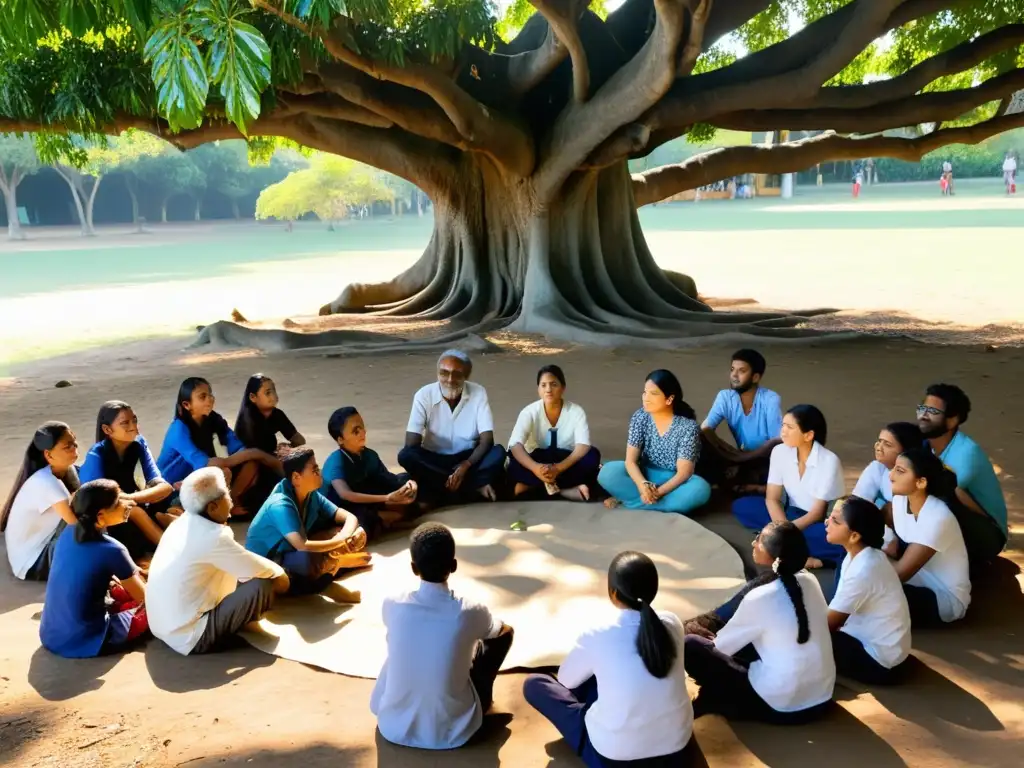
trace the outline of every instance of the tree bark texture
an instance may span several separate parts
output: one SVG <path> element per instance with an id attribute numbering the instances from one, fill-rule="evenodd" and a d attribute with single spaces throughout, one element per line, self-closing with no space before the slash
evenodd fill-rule
<path id="1" fill-rule="evenodd" d="M 17 188 L 22 178 L 19 169 L 14 169 L 9 178 L 5 177 L 0 180 L 0 190 L 4 198 L 8 223 L 8 240 L 24 240 L 25 236 L 18 216 L 17 195 Z"/>

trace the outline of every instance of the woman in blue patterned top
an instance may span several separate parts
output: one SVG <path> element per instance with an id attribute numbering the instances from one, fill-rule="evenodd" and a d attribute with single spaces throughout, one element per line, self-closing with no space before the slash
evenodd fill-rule
<path id="1" fill-rule="evenodd" d="M 642 408 L 634 413 L 630 421 L 625 462 L 607 462 L 599 474 L 599 484 L 611 495 L 605 506 L 613 507 L 621 505 L 631 509 L 644 509 L 687 514 L 704 505 L 709 499 L 711 491 L 709 484 L 694 472 L 701 448 L 700 431 L 693 409 L 684 401 L 682 388 L 676 376 L 667 370 L 657 370 L 648 375 L 642 399 Z"/>

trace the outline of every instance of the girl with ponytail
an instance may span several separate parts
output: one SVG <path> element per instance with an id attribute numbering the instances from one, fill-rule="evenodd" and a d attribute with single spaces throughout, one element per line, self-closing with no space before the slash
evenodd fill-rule
<path id="1" fill-rule="evenodd" d="M 676 614 L 656 611 L 652 605 L 658 591 L 658 572 L 650 558 L 638 552 L 622 552 L 613 559 L 608 574 L 609 599 L 620 612 L 613 622 L 584 633 L 561 665 L 556 679 L 538 674 L 527 677 L 523 691 L 528 702 L 552 722 L 589 768 L 604 768 L 611 763 L 627 762 L 636 768 L 656 768 L 689 764 L 700 752 L 692 733 L 693 709 L 686 687 L 686 671 L 683 664 L 684 629 Z"/>
<path id="2" fill-rule="evenodd" d="M 828 607 L 818 581 L 804 569 L 809 549 L 803 532 L 790 521 L 769 523 L 756 537 L 752 548 L 755 563 L 773 569 L 717 611 L 687 623 L 688 634 L 685 643 L 688 674 L 702 687 L 693 707 L 695 716 L 716 713 L 731 719 L 754 719 L 779 724 L 803 723 L 819 715 L 830 705 L 836 676 L 827 617 Z"/>
<path id="3" fill-rule="evenodd" d="M 113 480 L 101 479 L 85 483 L 75 495 L 72 506 L 78 522 L 60 535 L 49 580 L 40 625 L 40 639 L 43 646 L 53 653 L 68 658 L 90 658 L 119 648 L 148 632 L 148 621 L 144 607 L 145 587 L 138 568 L 123 545 L 109 536 L 106 531 L 127 521 L 135 505 Z"/>
<path id="4" fill-rule="evenodd" d="M 0 514 L 0 530 L 5 532 L 7 555 L 14 575 L 20 579 L 45 581 L 49 575 L 57 540 L 66 526 L 75 524 L 76 519 L 70 505 L 71 497 L 80 486 L 75 464 L 79 454 L 76 437 L 67 424 L 60 422 L 47 422 L 38 428 L 26 450 L 22 465 Z"/>

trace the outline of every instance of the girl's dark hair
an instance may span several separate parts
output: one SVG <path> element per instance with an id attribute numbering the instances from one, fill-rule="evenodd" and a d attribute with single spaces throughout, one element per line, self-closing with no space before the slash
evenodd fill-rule
<path id="1" fill-rule="evenodd" d="M 249 396 L 257 394 L 265 382 L 271 380 L 269 376 L 261 373 L 256 373 L 249 378 L 244 390 L 234 429 L 241 442 L 248 447 L 256 447 L 258 442 L 255 419 L 262 418 L 262 415 Z"/>
<path id="2" fill-rule="evenodd" d="M 539 386 L 542 378 L 545 374 L 549 374 L 555 377 L 564 388 L 566 385 L 566 379 L 564 373 L 560 367 L 552 364 L 553 365 L 545 365 L 538 370 L 537 377 L 537 385 Z"/>
<path id="3" fill-rule="evenodd" d="M 353 406 L 345 406 L 334 411 L 329 419 L 328 426 L 328 431 L 330 435 L 335 441 L 339 440 L 343 433 L 348 420 L 353 416 L 358 414 L 357 409 Z"/>
<path id="4" fill-rule="evenodd" d="M 827 423 L 823 414 L 816 406 L 807 404 L 799 404 L 790 408 L 787 413 L 793 416 L 802 432 L 814 432 L 814 440 L 822 446 L 826 446 L 827 438 Z"/>
<path id="5" fill-rule="evenodd" d="M 210 457 L 216 456 L 213 441 L 214 434 L 218 437 L 223 445 L 227 447 L 227 437 L 228 425 L 226 421 L 221 415 L 214 411 L 206 417 L 201 425 L 196 423 L 188 410 L 183 407 L 183 403 L 190 402 L 195 389 L 202 385 L 210 386 L 208 381 L 201 377 L 189 377 L 182 382 L 179 388 L 175 408 L 175 417 L 183 422 L 187 428 L 194 444 Z"/>
<path id="6" fill-rule="evenodd" d="M 103 533 L 96 529 L 100 513 L 111 507 L 117 502 L 121 492 L 120 488 L 116 482 L 106 479 L 98 479 L 83 484 L 76 494 L 72 502 L 72 509 L 78 521 L 74 533 L 76 541 L 80 543 L 102 540 Z"/>
<path id="7" fill-rule="evenodd" d="M 905 451 L 922 446 L 924 439 L 919 427 L 916 423 L 908 422 L 895 422 L 886 425 L 884 429 L 892 434 L 893 436 L 900 445 L 900 450 Z"/>
<path id="8" fill-rule="evenodd" d="M 125 402 L 117 400 L 112 400 L 104 403 L 101 407 L 97 417 L 95 437 L 95 443 L 102 443 L 108 437 L 103 431 L 104 426 L 108 427 L 112 425 L 122 411 L 132 407 Z"/>
<path id="9" fill-rule="evenodd" d="M 927 493 L 949 504 L 954 501 L 957 484 L 957 478 L 954 472 L 946 467 L 941 460 L 930 449 L 919 446 L 905 451 L 899 455 L 911 465 L 915 476 L 927 480 Z"/>
<path id="10" fill-rule="evenodd" d="M 808 615 L 803 598 L 802 589 L 796 577 L 797 573 L 804 569 L 809 555 L 809 550 L 803 532 L 790 521 L 772 523 L 761 536 L 762 547 L 777 561 L 774 569 L 776 577 L 780 580 L 794 607 L 798 624 L 797 643 L 803 644 L 809 640 L 810 634 Z"/>
<path id="11" fill-rule="evenodd" d="M 674 415 L 696 420 L 696 414 L 694 410 L 683 398 L 683 389 L 678 379 L 671 371 L 660 369 L 650 373 L 645 380 L 654 383 L 662 392 L 666 398 L 670 397 L 674 398 L 672 405 Z"/>
<path id="12" fill-rule="evenodd" d="M 860 497 L 850 495 L 842 497 L 836 502 L 836 506 L 848 528 L 852 531 L 858 533 L 866 546 L 878 549 L 882 547 L 884 539 L 885 523 L 882 511 L 873 503 Z"/>
<path id="13" fill-rule="evenodd" d="M 670 632 L 653 608 L 651 604 L 658 592 L 659 580 L 655 563 L 646 555 L 632 550 L 617 554 L 609 567 L 608 578 L 609 589 L 615 592 L 616 596 L 621 603 L 640 613 L 641 619 L 636 641 L 636 647 L 639 655 L 649 673 L 656 678 L 662 679 L 668 676 L 679 653 L 675 640 Z"/>
<path id="14" fill-rule="evenodd" d="M 62 422 L 51 421 L 45 423 L 38 428 L 26 450 L 22 464 L 13 483 L 8 497 L 0 513 L 0 531 L 5 530 L 10 512 L 18 494 L 28 479 L 38 471 L 48 465 L 43 452 L 54 448 L 70 430 L 69 426 Z M 80 484 L 76 468 L 71 465 L 62 480 L 69 493 L 73 494 L 79 489 Z"/>

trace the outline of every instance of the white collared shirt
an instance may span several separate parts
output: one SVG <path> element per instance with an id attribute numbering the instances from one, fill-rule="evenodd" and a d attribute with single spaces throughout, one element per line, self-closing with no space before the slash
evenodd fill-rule
<path id="1" fill-rule="evenodd" d="M 269 560 L 247 550 L 235 541 L 229 525 L 217 523 L 198 515 L 186 512 L 170 525 L 164 533 L 152 559 L 146 590 L 146 606 L 150 629 L 154 635 L 180 654 L 189 655 L 202 636 L 208 623 L 208 613 L 234 591 L 239 580 L 258 578 L 275 578 L 285 572 L 280 566 Z"/>
<path id="2" fill-rule="evenodd" d="M 810 511 L 816 501 L 832 502 L 844 494 L 843 469 L 838 456 L 815 441 L 808 457 L 803 477 L 799 472 L 797 449 L 781 443 L 772 450 L 767 483 L 784 487 L 788 504 L 806 512 Z"/>
<path id="3" fill-rule="evenodd" d="M 418 590 L 384 599 L 382 612 L 387 634 L 387 656 L 371 696 L 370 709 L 377 716 L 380 733 L 390 742 L 404 746 L 428 749 L 452 749 L 463 745 L 481 726 L 483 713 L 477 692 L 469 677 L 477 642 L 498 636 L 503 626 L 486 607 L 455 596 L 446 584 L 422 582 Z"/>
<path id="4" fill-rule="evenodd" d="M 677 657 L 669 675 L 662 679 L 654 678 L 645 667 L 636 646 L 641 613 L 631 610 L 622 610 L 613 622 L 588 631 L 581 635 L 559 669 L 558 681 L 571 690 L 596 676 L 599 697 L 585 715 L 587 733 L 594 748 L 603 758 L 619 761 L 633 761 L 673 754 L 685 748 L 692 734 L 693 708 L 687 689 L 683 655 L 685 631 L 679 618 L 671 612 L 657 612 L 677 645 Z"/>
<path id="5" fill-rule="evenodd" d="M 459 404 L 453 410 L 442 395 L 439 383 L 435 382 L 422 387 L 415 395 L 406 432 L 423 435 L 422 445 L 425 450 L 444 455 L 451 455 L 474 449 L 479 442 L 480 434 L 494 430 L 493 417 L 485 387 L 466 381 Z"/>
<path id="6" fill-rule="evenodd" d="M 521 443 L 528 454 L 539 448 L 557 448 L 571 451 L 578 445 L 590 445 L 590 434 L 586 413 L 582 407 L 569 401 L 564 401 L 556 425 L 551 425 L 546 414 L 543 400 L 539 400 L 525 407 L 520 413 L 509 441 L 509 448 Z M 551 445 L 552 429 L 556 430 L 557 444 Z"/>
<path id="7" fill-rule="evenodd" d="M 63 518 L 54 506 L 60 502 L 70 502 L 70 494 L 62 481 L 53 474 L 48 464 L 34 473 L 25 482 L 15 497 L 8 519 L 5 537 L 8 558 L 14 575 L 19 579 L 23 579 L 47 547 Z"/>
<path id="8" fill-rule="evenodd" d="M 836 671 L 827 616 L 828 607 L 817 579 L 806 571 L 801 571 L 796 576 L 808 617 L 809 637 L 805 644 L 798 643 L 798 622 L 794 606 L 780 579 L 752 590 L 744 596 L 734 615 L 716 636 L 715 648 L 726 655 L 733 655 L 752 643 L 760 658 L 749 666 L 749 681 L 754 689 L 768 705 L 779 712 L 797 712 L 823 703 L 832 697 L 836 675 Z"/>
<path id="9" fill-rule="evenodd" d="M 856 484 L 852 494 L 875 504 L 891 502 L 893 497 L 890 470 L 885 465 L 878 461 L 872 461 L 863 471 Z"/>

